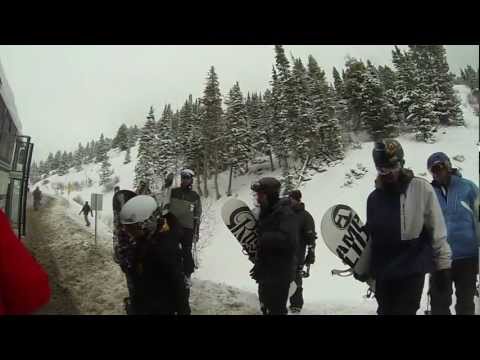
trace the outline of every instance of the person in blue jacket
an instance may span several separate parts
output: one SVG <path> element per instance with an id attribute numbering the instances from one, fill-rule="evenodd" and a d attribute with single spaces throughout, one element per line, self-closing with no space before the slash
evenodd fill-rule
<path id="1" fill-rule="evenodd" d="M 382 315 L 415 315 L 419 308 L 425 280 L 425 274 L 434 272 L 436 276 L 435 281 L 440 290 L 448 285 L 451 262 L 451 250 L 446 239 L 447 232 L 443 216 L 435 193 L 429 182 L 413 175 L 411 170 L 404 168 L 404 152 L 399 142 L 393 139 L 385 139 L 375 143 L 372 154 L 378 176 L 375 183 L 376 187 L 369 196 L 367 202 L 367 219 L 365 230 L 369 233 L 371 246 L 370 273 L 365 277 L 354 274 L 356 280 L 365 281 L 372 277 L 375 281 L 375 295 L 378 305 L 377 314 Z"/>
<path id="2" fill-rule="evenodd" d="M 452 283 L 455 284 L 456 303 L 455 308 L 456 315 L 473 315 L 475 311 L 474 299 L 476 288 L 476 276 L 478 272 L 480 235 L 479 228 L 479 189 L 474 183 L 464 178 L 457 169 L 453 168 L 449 158 L 444 152 L 438 152 L 431 155 L 427 161 L 427 166 L 433 178 L 432 184 L 434 188 L 446 222 L 447 230 L 447 238 L 452 251 L 452 262 L 451 281 L 445 291 L 439 291 L 433 282 L 430 290 L 431 300 L 431 310 L 433 315 L 449 315 L 452 302 Z M 435 273 L 431 278 L 435 281 Z"/>

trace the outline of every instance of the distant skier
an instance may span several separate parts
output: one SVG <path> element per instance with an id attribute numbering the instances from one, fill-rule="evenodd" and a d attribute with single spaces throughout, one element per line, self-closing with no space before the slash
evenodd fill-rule
<path id="1" fill-rule="evenodd" d="M 33 196 L 33 201 L 34 209 L 35 211 L 38 210 L 39 207 L 41 202 L 42 197 L 42 193 L 38 186 L 37 186 L 35 190 L 34 190 L 32 194 Z"/>
<path id="2" fill-rule="evenodd" d="M 404 168 L 404 153 L 400 144 L 394 139 L 386 139 L 375 143 L 372 155 L 377 171 L 376 188 L 369 196 L 367 202 L 367 219 L 366 230 L 370 235 L 371 247 L 371 276 L 376 280 L 375 295 L 378 305 L 377 314 L 382 315 L 402 314 L 414 316 L 419 308 L 425 279 L 425 273 L 435 272 L 435 286 L 443 291 L 449 284 L 451 261 L 451 251 L 447 241 L 447 231 L 441 209 L 432 186 L 425 180 L 414 176 L 412 171 Z M 361 281 L 366 281 L 367 277 L 354 276 Z"/>
<path id="3" fill-rule="evenodd" d="M 258 283 L 258 294 L 262 311 L 266 315 L 284 315 L 288 314 L 287 306 L 290 284 L 294 279 L 297 265 L 296 258 L 298 236 L 297 223 L 288 199 L 280 200 L 279 196 L 281 185 L 277 179 L 269 177 L 264 177 L 250 187 L 256 194 L 257 201 L 260 206 L 260 210 L 258 222 L 258 229 L 257 250 L 255 264 L 250 273 L 251 277 Z"/>
<path id="4" fill-rule="evenodd" d="M 181 186 L 172 189 L 170 197 L 169 211 L 177 218 L 179 223 L 183 228 L 183 235 L 181 242 L 184 265 L 184 271 L 187 277 L 187 284 L 191 287 L 191 276 L 195 269 L 195 263 L 193 258 L 192 249 L 193 243 L 198 241 L 199 237 L 199 230 L 202 211 L 202 206 L 200 197 L 197 192 L 192 189 L 193 184 L 194 172 L 189 169 L 183 169 L 180 174 L 181 178 Z"/>
<path id="5" fill-rule="evenodd" d="M 127 314 L 132 315 L 142 314 L 189 315 L 190 311 L 188 300 L 188 290 L 186 286 L 182 263 L 182 258 L 179 241 L 182 236 L 182 230 L 173 214 L 167 214 L 163 217 L 157 203 L 153 197 L 145 195 L 138 195 L 127 201 L 120 213 L 120 220 L 134 244 L 132 248 L 131 267 L 129 271 L 132 291 L 127 302 Z"/>
<path id="6" fill-rule="evenodd" d="M 90 226 L 90 223 L 88 219 L 88 214 L 90 213 L 93 218 L 93 212 L 91 208 L 88 203 L 88 201 L 87 200 L 79 213 L 79 215 L 83 213 L 84 214 L 84 218 L 86 223 L 86 226 Z"/>
<path id="7" fill-rule="evenodd" d="M 144 180 L 140 180 L 139 183 L 139 185 L 136 191 L 135 192 L 140 195 L 148 195 L 152 194 L 151 190 L 150 190 L 148 181 Z"/>
<path id="8" fill-rule="evenodd" d="M 431 299 L 431 309 L 432 315 L 451 315 L 450 308 L 452 301 L 452 281 L 455 285 L 456 297 L 455 314 L 460 315 L 474 315 L 475 311 L 474 299 L 476 290 L 476 277 L 478 273 L 480 236 L 479 217 L 479 188 L 472 182 L 463 178 L 459 171 L 452 167 L 451 161 L 447 155 L 441 152 L 433 153 L 428 159 L 427 167 L 433 177 L 432 183 L 445 218 L 448 232 L 447 240 L 452 250 L 452 278 L 444 292 L 435 287 L 436 273 L 431 276 L 432 284 L 430 289 Z"/>
<path id="9" fill-rule="evenodd" d="M 294 190 L 289 193 L 289 197 L 293 211 L 297 220 L 297 224 L 299 232 L 298 237 L 297 268 L 295 280 L 297 287 L 296 291 L 292 297 L 290 297 L 290 310 L 294 313 L 299 313 L 302 309 L 304 303 L 303 294 L 303 269 L 305 265 L 309 266 L 315 263 L 315 254 L 316 236 L 314 219 L 309 212 L 305 210 L 305 204 L 301 201 L 302 195 L 300 190 Z"/>

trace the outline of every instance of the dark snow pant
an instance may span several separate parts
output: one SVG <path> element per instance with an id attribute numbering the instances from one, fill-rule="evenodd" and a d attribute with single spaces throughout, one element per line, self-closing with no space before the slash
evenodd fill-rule
<path id="1" fill-rule="evenodd" d="M 378 281 L 377 279 L 375 296 L 378 304 L 377 315 L 415 315 L 420 306 L 421 297 L 423 290 L 425 278 L 425 274 L 415 274 L 404 278 L 398 279 L 393 279 Z"/>
<path id="2" fill-rule="evenodd" d="M 296 291 L 295 292 L 290 298 L 290 306 L 295 308 L 302 309 L 304 304 L 303 293 L 303 266 L 299 266 L 296 273 L 295 278 L 295 283 L 297 287 Z"/>
<path id="3" fill-rule="evenodd" d="M 435 282 L 435 273 L 431 277 L 430 287 L 431 305 L 431 309 L 432 315 L 451 315 L 450 308 L 452 301 L 452 293 L 453 295 L 452 282 L 455 286 L 455 292 L 456 298 L 455 313 L 458 315 L 475 315 L 475 306 L 474 299 L 476 291 L 476 276 L 478 272 L 478 257 L 473 258 L 461 259 L 452 261 L 451 276 L 452 281 L 449 285 L 446 291 L 441 292 L 434 286 Z"/>
<path id="4" fill-rule="evenodd" d="M 180 241 L 182 248 L 182 253 L 184 269 L 184 272 L 187 277 L 190 277 L 193 272 L 195 267 L 194 262 L 192 250 L 193 238 L 193 230 L 188 228 L 183 228 L 184 234 Z"/>
<path id="5" fill-rule="evenodd" d="M 258 294 L 261 305 L 262 311 L 264 315 L 287 315 L 288 313 L 287 306 L 289 289 L 290 287 L 290 281 L 284 281 L 282 282 L 260 282 L 258 289 Z"/>
<path id="6" fill-rule="evenodd" d="M 86 223 L 86 226 L 90 226 L 90 223 L 88 219 L 88 214 L 84 214 L 84 218 Z"/>

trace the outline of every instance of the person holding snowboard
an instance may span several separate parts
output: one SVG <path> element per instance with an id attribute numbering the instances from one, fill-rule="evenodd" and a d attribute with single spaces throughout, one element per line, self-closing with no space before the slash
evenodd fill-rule
<path id="1" fill-rule="evenodd" d="M 300 190 L 294 190 L 289 193 L 289 198 L 291 206 L 296 218 L 299 233 L 298 238 L 297 267 L 295 281 L 297 288 L 294 294 L 290 299 L 290 309 L 292 313 L 299 313 L 304 305 L 303 295 L 303 269 L 305 265 L 309 267 L 311 265 L 315 263 L 315 254 L 316 236 L 314 219 L 311 215 L 305 208 L 305 204 L 301 201 L 302 195 Z"/>
<path id="2" fill-rule="evenodd" d="M 365 229 L 369 234 L 371 245 L 370 274 L 364 276 L 354 275 L 359 281 L 365 281 L 371 276 L 375 281 L 375 295 L 378 305 L 377 314 L 382 315 L 415 315 L 420 306 L 426 273 L 435 273 L 435 286 L 443 292 L 450 283 L 451 250 L 447 240 L 447 232 L 442 212 L 433 188 L 426 180 L 414 176 L 412 171 L 404 168 L 404 152 L 399 142 L 391 138 L 374 143 L 373 159 L 378 175 L 375 182 L 376 188 L 369 196 L 367 202 L 367 218 Z"/>
<path id="3" fill-rule="evenodd" d="M 126 202 L 120 213 L 120 221 L 135 245 L 132 252 L 130 273 L 132 291 L 127 302 L 127 314 L 144 314 L 189 315 L 191 311 L 188 301 L 188 289 L 185 282 L 180 245 L 183 230 L 174 215 L 169 213 L 163 216 L 161 209 L 153 197 L 146 195 L 137 195 Z"/>
<path id="4" fill-rule="evenodd" d="M 38 186 L 37 186 L 35 190 L 33 191 L 32 196 L 33 194 L 33 199 L 34 209 L 35 211 L 39 208 L 42 197 L 42 193 Z"/>
<path id="5" fill-rule="evenodd" d="M 83 213 L 84 214 L 84 218 L 86 223 L 86 226 L 90 226 L 90 223 L 88 219 L 88 214 L 90 213 L 93 218 L 93 212 L 91 208 L 88 203 L 88 201 L 86 201 L 79 214 L 79 215 Z"/>
<path id="6" fill-rule="evenodd" d="M 286 315 L 290 284 L 295 278 L 297 263 L 296 257 L 298 232 L 296 219 L 288 199 L 280 200 L 279 196 L 281 185 L 277 179 L 270 177 L 264 177 L 250 187 L 255 192 L 257 201 L 260 206 L 260 211 L 257 226 L 258 232 L 256 257 L 254 266 L 250 272 L 251 277 L 258 283 L 258 294 L 263 315 Z"/>
<path id="7" fill-rule="evenodd" d="M 202 206 L 200 197 L 197 192 L 192 189 L 193 184 L 194 172 L 189 169 L 183 169 L 180 174 L 181 178 L 181 183 L 180 187 L 174 188 L 171 191 L 170 197 L 169 212 L 175 215 L 183 229 L 183 235 L 181 242 L 184 266 L 184 271 L 187 277 L 187 284 L 191 287 L 191 276 L 195 269 L 195 263 L 193 258 L 192 249 L 193 243 L 198 241 L 200 222 L 202 211 Z"/>
<path id="8" fill-rule="evenodd" d="M 446 223 L 448 235 L 447 239 L 452 251 L 452 277 L 444 291 L 436 286 L 436 280 L 437 274 L 432 274 L 430 290 L 431 300 L 431 315 L 451 315 L 450 308 L 452 302 L 452 283 L 454 283 L 456 297 L 455 314 L 460 315 L 474 315 L 475 311 L 474 299 L 476 290 L 476 280 L 478 272 L 480 235 L 479 218 L 479 189 L 474 183 L 462 177 L 458 169 L 453 168 L 449 158 L 444 152 L 438 152 L 431 155 L 427 161 L 427 167 L 433 177 L 432 185 L 439 201 Z"/>

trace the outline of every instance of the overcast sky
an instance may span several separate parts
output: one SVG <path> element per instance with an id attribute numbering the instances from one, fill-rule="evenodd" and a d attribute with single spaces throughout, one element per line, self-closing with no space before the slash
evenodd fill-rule
<path id="1" fill-rule="evenodd" d="M 221 92 L 224 97 L 235 82 L 239 82 L 242 92 L 263 91 L 269 86 L 274 55 L 273 46 L 101 46 L 0 46 L 0 60 L 14 94 L 19 117 L 23 125 L 24 134 L 31 136 L 35 146 L 33 160 L 45 160 L 49 153 L 59 150 L 74 151 L 79 143 L 97 139 L 102 131 L 106 137 L 113 137 L 121 124 L 143 124 L 150 105 L 154 106 L 158 116 L 166 103 L 171 103 L 174 110 L 182 105 L 190 93 L 196 98 L 202 95 L 209 66 L 214 65 L 219 77 Z M 314 56 L 331 81 L 332 66 L 342 69 L 347 55 L 370 60 L 376 65 L 391 64 L 391 45 L 380 46 L 362 45 L 342 46 L 320 45 L 284 46 L 287 54 L 302 58 L 305 64 L 309 53 Z M 469 64 L 478 68 L 479 46 L 453 45 L 447 47 L 447 56 L 451 71 L 455 72 Z"/>

